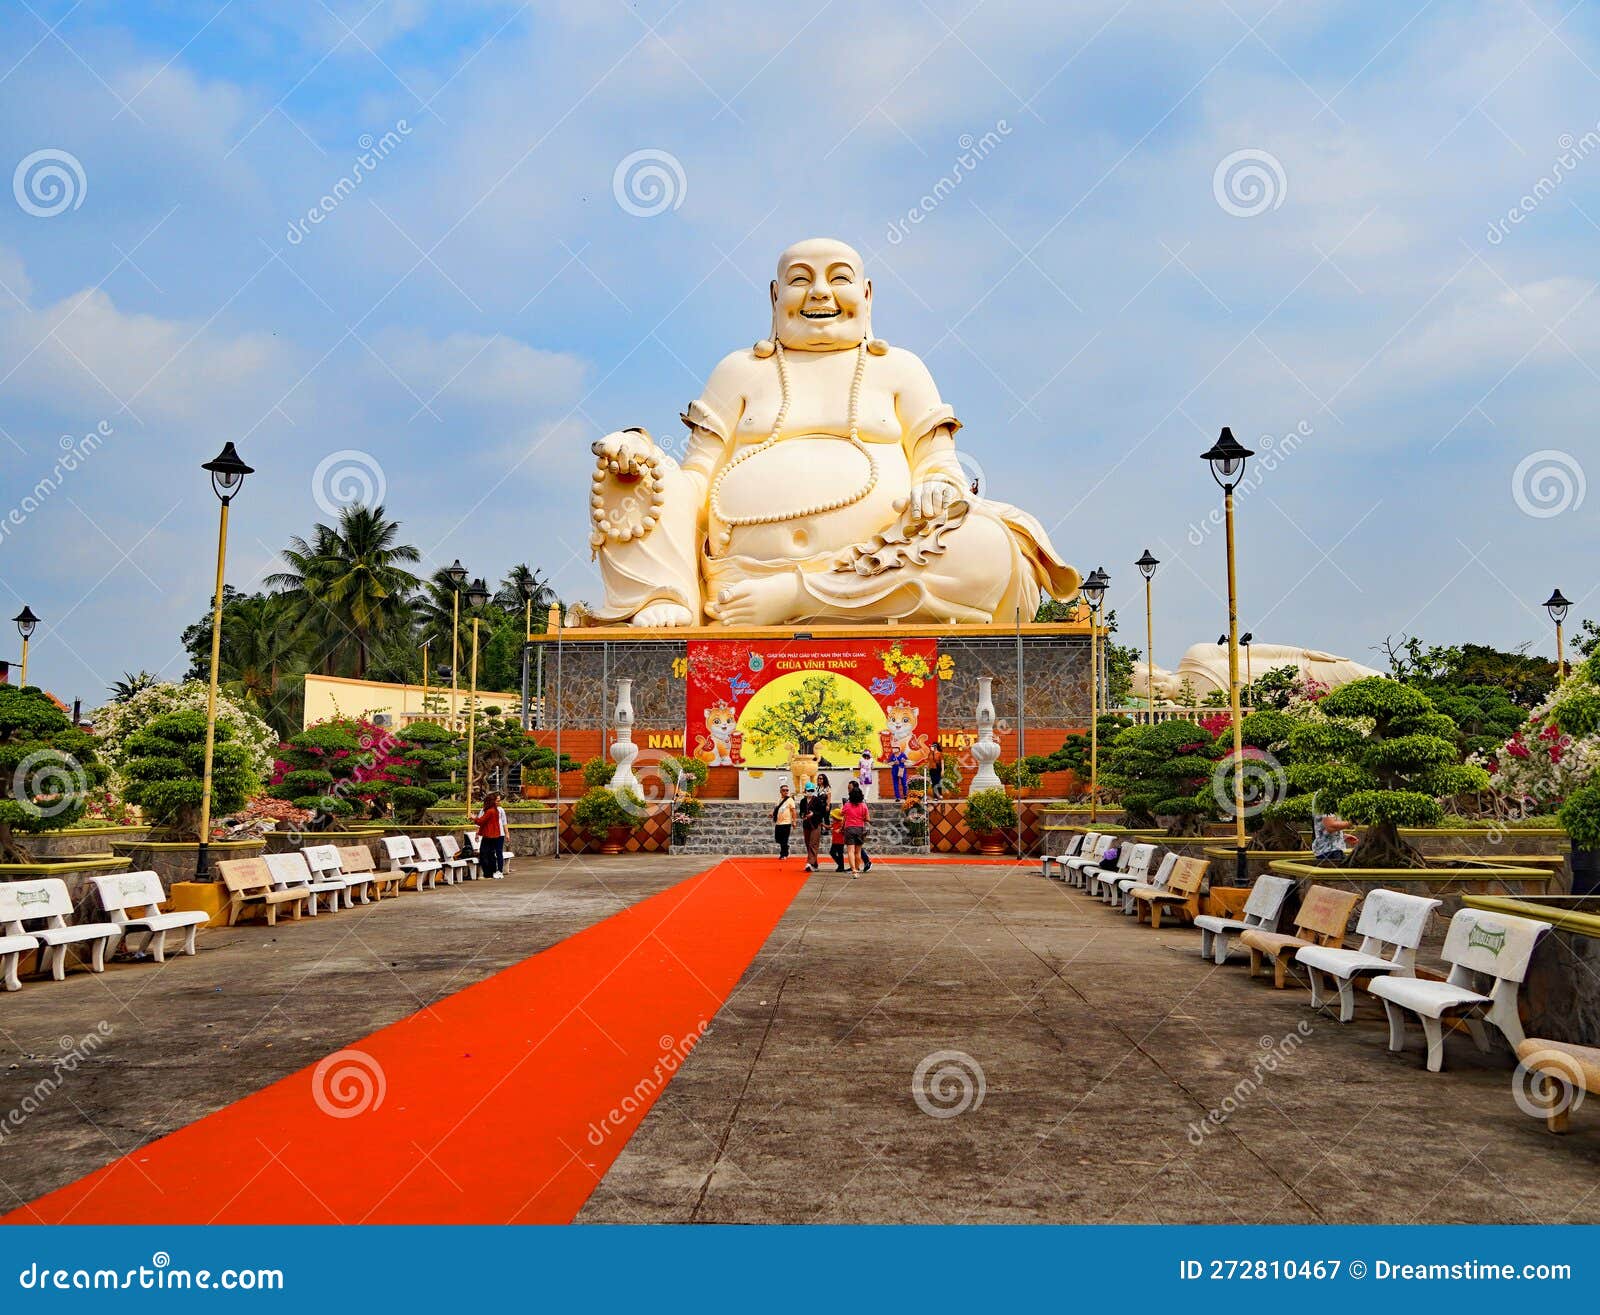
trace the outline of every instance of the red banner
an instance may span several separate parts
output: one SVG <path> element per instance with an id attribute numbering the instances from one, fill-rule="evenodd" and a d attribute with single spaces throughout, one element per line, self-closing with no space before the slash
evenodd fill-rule
<path id="1" fill-rule="evenodd" d="M 687 746 L 703 763 L 780 768 L 794 755 L 815 755 L 834 767 L 853 766 L 865 750 L 882 764 L 897 747 L 905 751 L 909 766 L 921 764 L 938 746 L 938 681 L 950 678 L 952 658 L 939 656 L 935 639 L 875 640 L 754 642 L 723 640 L 690 641 L 687 646 Z"/>

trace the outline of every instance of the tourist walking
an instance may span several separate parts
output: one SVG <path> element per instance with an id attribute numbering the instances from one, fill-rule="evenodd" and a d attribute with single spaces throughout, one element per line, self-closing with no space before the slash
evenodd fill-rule
<path id="1" fill-rule="evenodd" d="M 473 820 L 478 832 L 478 857 L 481 874 L 486 878 L 503 879 L 505 838 L 507 829 L 507 818 L 505 810 L 500 805 L 500 795 L 492 790 L 485 797 L 483 811 Z"/>
<path id="2" fill-rule="evenodd" d="M 843 806 L 831 810 L 830 816 L 831 828 L 831 838 L 830 855 L 836 865 L 836 872 L 843 873 L 847 871 L 845 860 L 846 851 L 844 841 Z"/>
<path id="3" fill-rule="evenodd" d="M 778 847 L 780 860 L 788 858 L 791 832 L 797 815 L 797 808 L 791 794 L 789 785 L 785 784 L 780 787 L 780 798 L 773 811 L 774 837 Z"/>
<path id="4" fill-rule="evenodd" d="M 855 776 L 856 782 L 860 785 L 864 795 L 871 791 L 875 781 L 874 764 L 870 751 L 863 751 L 858 762 Z"/>
<path id="5" fill-rule="evenodd" d="M 820 839 L 824 828 L 828 825 L 828 801 L 812 780 L 805 783 L 801 805 L 801 819 L 806 857 L 805 867 L 808 872 L 817 870 L 819 858 Z"/>
<path id="6" fill-rule="evenodd" d="M 893 794 L 896 801 L 904 801 L 908 792 L 909 783 L 908 778 L 909 763 L 907 754 L 903 746 L 896 745 L 888 758 L 891 776 Z"/>
<path id="7" fill-rule="evenodd" d="M 847 861 L 853 877 L 858 877 L 863 869 L 863 847 L 870 822 L 868 808 L 859 782 L 852 782 L 842 811 L 843 835 Z"/>

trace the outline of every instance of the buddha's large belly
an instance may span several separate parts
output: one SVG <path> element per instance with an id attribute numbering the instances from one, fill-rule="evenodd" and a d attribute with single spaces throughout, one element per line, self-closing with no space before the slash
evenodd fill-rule
<path id="1" fill-rule="evenodd" d="M 893 504 L 909 494 L 910 473 L 905 454 L 899 443 L 866 443 L 860 448 L 830 435 L 788 438 L 728 468 L 721 484 L 714 510 L 718 516 L 738 523 L 726 527 L 732 538 L 714 546 L 718 556 L 735 555 L 777 560 L 800 560 L 824 553 L 842 550 L 888 528 L 900 515 Z"/>

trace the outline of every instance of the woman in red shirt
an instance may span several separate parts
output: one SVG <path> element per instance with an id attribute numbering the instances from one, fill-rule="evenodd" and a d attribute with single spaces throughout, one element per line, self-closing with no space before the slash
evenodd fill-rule
<path id="1" fill-rule="evenodd" d="M 870 822 L 869 813 L 860 784 L 853 781 L 849 787 L 847 799 L 842 809 L 842 818 L 847 860 L 853 877 L 859 877 L 862 867 L 862 849 Z"/>
<path id="2" fill-rule="evenodd" d="M 500 796 L 494 791 L 485 796 L 483 812 L 473 820 L 478 832 L 479 865 L 482 876 L 502 880 L 504 865 L 504 852 L 506 829 L 506 814 L 500 803 Z"/>

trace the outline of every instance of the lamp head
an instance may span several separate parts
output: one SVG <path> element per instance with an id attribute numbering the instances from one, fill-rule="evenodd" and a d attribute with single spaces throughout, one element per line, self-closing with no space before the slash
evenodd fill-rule
<path id="1" fill-rule="evenodd" d="M 1151 553 L 1147 547 L 1141 557 L 1134 563 L 1145 580 L 1151 579 L 1160 563 Z"/>
<path id="2" fill-rule="evenodd" d="M 1558 587 L 1544 604 L 1547 611 L 1553 621 L 1559 624 L 1565 620 L 1571 602 L 1562 595 Z"/>
<path id="3" fill-rule="evenodd" d="M 255 472 L 239 456 L 230 440 L 212 461 L 202 464 L 202 468 L 210 472 L 214 491 L 225 504 L 239 491 L 245 476 Z"/>
<path id="4" fill-rule="evenodd" d="M 454 587 L 459 588 L 467 578 L 468 572 L 458 558 L 454 561 L 450 567 L 446 568 L 445 573 Z"/>
<path id="5" fill-rule="evenodd" d="M 31 611 L 31 607 L 25 606 L 14 619 L 21 637 L 25 640 L 29 639 L 34 632 L 39 620 Z"/>
<path id="6" fill-rule="evenodd" d="M 1109 585 L 1109 578 L 1102 567 L 1098 567 L 1081 583 L 1081 593 L 1092 608 L 1099 608 Z"/>
<path id="7" fill-rule="evenodd" d="M 1234 437 L 1229 427 L 1223 427 L 1216 443 L 1200 456 L 1207 461 L 1218 485 L 1229 491 L 1236 486 L 1242 477 L 1247 459 L 1254 455 L 1253 451 L 1242 446 Z"/>
<path id="8" fill-rule="evenodd" d="M 467 591 L 467 602 L 472 609 L 480 609 L 486 605 L 490 597 L 490 593 L 485 582 L 481 577 L 472 582 Z"/>
<path id="9" fill-rule="evenodd" d="M 1247 632 L 1240 636 L 1239 641 L 1240 645 L 1247 647 L 1253 642 L 1253 632 Z"/>

